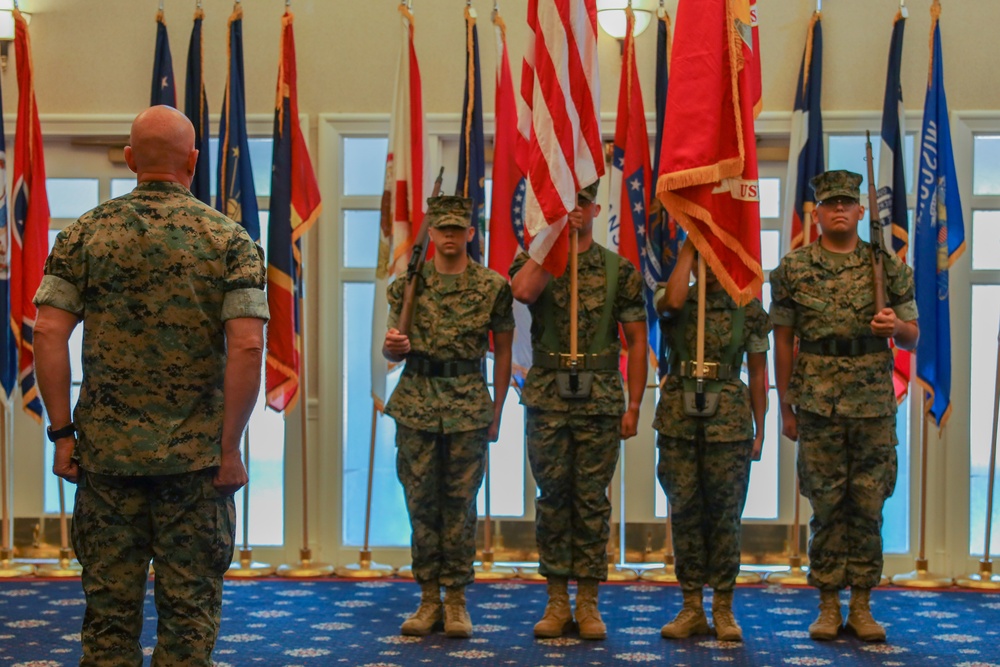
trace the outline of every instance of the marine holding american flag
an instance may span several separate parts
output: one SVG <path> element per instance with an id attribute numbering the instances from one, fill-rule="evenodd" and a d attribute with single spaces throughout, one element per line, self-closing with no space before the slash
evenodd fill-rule
<path id="1" fill-rule="evenodd" d="M 529 305 L 532 316 L 533 365 L 525 381 L 521 401 L 527 408 L 526 440 L 531 469 L 540 490 L 536 506 L 536 532 L 541 574 L 547 578 L 549 598 L 544 614 L 533 630 L 536 637 L 560 637 L 575 620 L 568 603 L 568 579 L 575 578 L 579 582 L 575 617 L 583 639 L 604 639 L 607 632 L 598 608 L 598 583 L 607 579 L 606 547 L 609 535 L 610 503 L 606 494 L 618 460 L 620 441 L 636 435 L 647 370 L 646 314 L 640 274 L 631 263 L 593 241 L 593 222 L 601 207 L 595 201 L 599 184 L 595 182 L 579 192 L 577 207 L 568 214 L 568 226 L 578 237 L 579 340 L 578 371 L 567 369 L 570 348 L 570 271 L 556 278 L 525 253 L 518 254 L 510 269 L 514 298 Z M 628 401 L 627 409 L 619 366 L 619 323 L 624 331 L 628 348 Z"/>

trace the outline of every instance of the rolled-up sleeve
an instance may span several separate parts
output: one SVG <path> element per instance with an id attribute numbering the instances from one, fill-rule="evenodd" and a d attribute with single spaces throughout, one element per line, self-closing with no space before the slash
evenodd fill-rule
<path id="1" fill-rule="evenodd" d="M 86 255 L 83 249 L 83 241 L 81 235 L 81 228 L 78 223 L 74 223 L 59 233 L 44 266 L 44 274 L 32 302 L 37 306 L 45 305 L 55 307 L 82 317 L 84 311 L 83 292 L 86 287 Z"/>
<path id="2" fill-rule="evenodd" d="M 252 241 L 244 230 L 239 230 L 230 243 L 228 252 L 225 281 L 225 293 L 222 310 L 222 321 L 239 318 L 252 318 L 269 320 L 269 310 L 264 289 L 266 282 L 266 269 L 264 263 L 262 249 Z"/>

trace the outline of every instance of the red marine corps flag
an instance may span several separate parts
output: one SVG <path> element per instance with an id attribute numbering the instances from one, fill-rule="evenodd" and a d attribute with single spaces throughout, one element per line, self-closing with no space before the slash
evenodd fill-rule
<path id="1" fill-rule="evenodd" d="M 764 278 L 760 264 L 760 232 L 758 170 L 753 122 L 755 109 L 759 107 L 759 59 L 750 0 L 681 0 L 677 13 L 672 74 L 666 112 L 657 196 L 686 231 L 721 283 L 738 304 L 744 305 L 759 293 Z"/>
<path id="2" fill-rule="evenodd" d="M 426 129 L 424 123 L 420 74 L 413 38 L 414 34 L 413 16 L 404 2 L 398 7 L 402 18 L 402 40 L 390 127 L 384 191 L 382 201 L 379 248 L 376 276 L 372 331 L 372 395 L 376 409 L 382 411 L 386 397 L 386 377 L 388 366 L 381 350 L 387 326 L 388 308 L 386 290 L 392 279 L 405 275 L 412 247 L 423 218 L 426 192 L 425 176 L 428 172 L 425 162 Z"/>
<path id="3" fill-rule="evenodd" d="M 283 16 L 274 128 L 272 180 L 268 242 L 268 303 L 271 316 L 268 327 L 266 367 L 266 393 L 268 406 L 277 411 L 291 410 L 298 400 L 300 387 L 301 334 L 299 305 L 302 294 L 302 269 L 301 238 L 316 221 L 321 210 L 320 194 L 304 138 L 300 129 L 297 101 L 297 80 L 292 13 L 287 10 Z"/>
<path id="4" fill-rule="evenodd" d="M 597 113 L 599 108 L 596 0 L 528 0 L 529 38 L 522 69 L 521 94 L 528 111 L 519 121 L 523 126 L 520 132 L 528 137 L 526 232 L 529 254 L 550 273 L 559 276 L 565 271 L 568 255 L 567 214 L 576 207 L 578 191 L 594 182 L 604 174 L 604 157 Z"/>
<path id="5" fill-rule="evenodd" d="M 41 424 L 43 408 L 35 381 L 33 347 L 33 332 L 37 311 L 32 301 L 42 278 L 45 259 L 48 253 L 48 231 L 50 215 L 47 199 L 42 137 L 33 86 L 33 71 L 27 22 L 20 12 L 15 8 L 15 51 L 19 97 L 15 136 L 13 187 L 13 216 L 11 264 L 10 271 L 12 324 L 19 353 L 19 376 L 24 410 Z"/>

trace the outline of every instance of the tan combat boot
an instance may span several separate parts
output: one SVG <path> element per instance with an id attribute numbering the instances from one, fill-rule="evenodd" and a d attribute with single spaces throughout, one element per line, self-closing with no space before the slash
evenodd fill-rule
<path id="1" fill-rule="evenodd" d="M 472 636 L 473 628 L 466 606 L 464 586 L 445 588 L 444 607 L 444 628 L 446 636 L 454 638 L 468 638 Z"/>
<path id="2" fill-rule="evenodd" d="M 606 638 L 607 634 L 606 626 L 602 619 L 598 606 L 598 590 L 599 580 L 591 578 L 578 579 L 578 586 L 575 617 L 579 628 L 579 634 L 582 639 L 595 640 L 602 640 Z"/>
<path id="3" fill-rule="evenodd" d="M 733 590 L 721 591 L 716 590 L 714 594 L 712 608 L 713 622 L 718 640 L 722 641 L 741 642 L 743 637 L 741 628 L 736 621 L 732 609 Z"/>
<path id="4" fill-rule="evenodd" d="M 442 621 L 442 606 L 440 594 L 440 587 L 437 580 L 421 584 L 422 593 L 419 607 L 413 614 L 404 621 L 401 627 L 401 634 L 411 636 L 425 636 L 431 633 Z"/>
<path id="5" fill-rule="evenodd" d="M 886 632 L 883 626 L 876 622 L 871 613 L 870 606 L 870 589 L 852 587 L 846 627 L 860 639 L 867 642 L 880 642 L 886 640 Z"/>
<path id="6" fill-rule="evenodd" d="M 809 636 L 815 640 L 832 640 L 836 638 L 843 623 L 838 590 L 820 590 L 820 612 L 817 618 L 809 627 Z"/>
<path id="7" fill-rule="evenodd" d="M 711 630 L 706 617 L 703 606 L 701 589 L 683 590 L 683 605 L 674 620 L 662 627 L 661 634 L 664 638 L 673 639 L 683 639 L 693 635 L 710 634 Z"/>
<path id="8" fill-rule="evenodd" d="M 573 617 L 570 607 L 568 592 L 568 580 L 564 577 L 548 577 L 547 582 L 548 601 L 542 619 L 534 625 L 534 636 L 540 638 L 558 638 L 571 629 L 573 622 Z"/>

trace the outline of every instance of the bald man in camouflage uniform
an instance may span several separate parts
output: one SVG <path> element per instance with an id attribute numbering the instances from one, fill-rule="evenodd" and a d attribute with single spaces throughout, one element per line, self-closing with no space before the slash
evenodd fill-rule
<path id="1" fill-rule="evenodd" d="M 396 420 L 397 472 L 404 489 L 412 528 L 411 550 L 413 575 L 423 591 L 419 608 L 401 626 L 402 635 L 428 635 L 443 619 L 445 634 L 451 637 L 470 637 L 474 628 L 467 612 L 464 589 L 473 582 L 477 518 L 476 499 L 484 474 L 488 444 L 498 437 L 502 409 L 510 381 L 513 331 L 512 296 L 505 278 L 468 258 L 467 245 L 475 231 L 470 225 L 471 199 L 447 196 L 428 199 L 429 234 L 436 250 L 432 261 L 425 262 L 419 275 L 418 296 L 408 337 L 397 331 L 406 279 L 398 279 L 389 286 L 390 319 L 382 353 L 392 361 L 406 361 L 403 374 L 384 412 Z M 494 398 L 490 396 L 482 370 L 491 331 L 494 339 Z M 442 611 L 441 586 L 446 587 Z"/>
<path id="2" fill-rule="evenodd" d="M 857 226 L 865 211 L 860 204 L 861 175 L 846 171 L 828 171 L 811 179 L 818 203 L 814 215 L 822 231 L 819 241 L 788 253 L 771 275 L 777 389 L 781 400 L 783 434 L 799 441 L 798 464 L 801 491 L 812 503 L 809 582 L 821 592 L 820 614 L 809 630 L 813 639 L 835 639 L 843 623 L 838 591 L 850 585 L 851 597 L 847 628 L 865 641 L 884 641 L 886 631 L 870 615 L 870 589 L 879 584 L 883 563 L 881 535 L 883 503 L 894 491 L 897 469 L 895 422 L 897 406 L 892 379 L 893 359 L 887 342 L 890 337 L 900 349 L 913 349 L 919 336 L 912 270 L 893 254 L 883 252 L 888 307 L 876 313 L 871 259 L 874 246 L 858 239 Z M 793 351 L 796 336 L 799 340 L 797 356 Z"/>
<path id="3" fill-rule="evenodd" d="M 704 410 L 691 402 L 697 391 L 694 369 L 698 322 L 698 286 L 688 284 L 696 254 L 693 243 L 687 242 L 682 248 L 669 280 L 655 295 L 656 308 L 663 316 L 664 332 L 670 344 L 669 366 L 653 425 L 658 433 L 659 460 L 658 477 L 670 501 L 673 541 L 677 558 L 677 574 L 683 595 L 683 605 L 676 618 L 661 629 L 663 637 L 677 639 L 711 632 L 701 601 L 705 584 L 714 590 L 712 614 L 718 640 L 742 642 L 742 631 L 732 612 L 733 591 L 740 566 L 741 518 L 748 488 L 751 460 L 759 460 L 763 441 L 767 393 L 767 353 L 771 324 L 758 298 L 741 308 L 723 289 L 710 268 L 706 273 L 704 357 L 715 379 L 703 383 L 706 401 Z M 745 353 L 749 374 L 749 389 L 739 377 Z"/>
<path id="4" fill-rule="evenodd" d="M 55 442 L 54 473 L 78 485 L 71 533 L 87 602 L 82 631 L 82 666 L 140 666 L 144 658 L 139 641 L 150 560 L 156 564 L 155 595 L 159 618 L 152 664 L 209 667 L 221 617 L 223 577 L 233 556 L 235 531 L 234 493 L 248 481 L 240 453 L 240 438 L 258 396 L 267 306 L 264 292 L 265 268 L 261 251 L 240 226 L 191 196 L 189 188 L 197 159 L 192 123 L 171 107 L 153 107 L 136 117 L 124 158 L 139 180 L 132 193 L 102 204 L 59 233 L 34 302 L 40 307 L 34 337 L 38 384 L 51 421 L 49 435 Z M 69 335 L 83 320 L 83 383 L 72 423 L 70 417 Z"/>
<path id="5" fill-rule="evenodd" d="M 607 631 L 598 608 L 598 583 L 607 579 L 607 544 L 609 536 L 610 503 L 606 494 L 617 464 L 620 440 L 635 436 L 647 371 L 646 317 L 640 276 L 633 264 L 593 242 L 593 219 L 601 210 L 596 202 L 597 182 L 579 192 L 577 208 L 569 214 L 569 226 L 579 232 L 578 274 L 579 296 L 579 350 L 581 357 L 577 388 L 585 386 L 587 376 L 592 376 L 592 387 L 575 394 L 571 384 L 560 389 L 560 382 L 570 377 L 567 364 L 570 347 L 570 270 L 556 279 L 525 253 L 516 257 L 510 269 L 514 297 L 529 306 L 532 316 L 533 365 L 527 377 L 521 399 L 527 410 L 527 443 L 530 465 L 541 492 L 536 502 L 536 532 L 541 574 L 547 577 L 549 598 L 543 617 L 534 627 L 535 637 L 559 637 L 570 627 L 574 618 L 570 610 L 567 586 L 569 577 L 579 581 L 575 618 L 584 639 L 604 639 Z M 618 363 L 622 345 L 617 331 L 621 322 L 628 345 L 628 401 L 627 410 Z"/>

